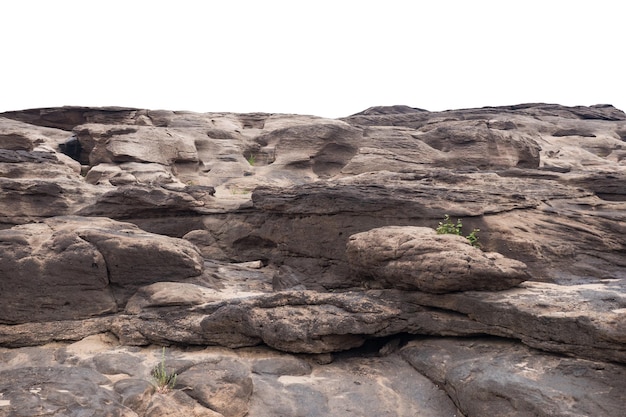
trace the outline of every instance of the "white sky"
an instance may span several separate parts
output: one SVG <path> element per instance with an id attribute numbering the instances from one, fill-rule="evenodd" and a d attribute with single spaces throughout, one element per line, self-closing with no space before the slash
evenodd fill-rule
<path id="1" fill-rule="evenodd" d="M 550 0 L 499 1 L 477 0 L 390 0 L 240 1 L 174 0 L 170 1 L 116 0 L 12 0 L 0 2 L 0 111 L 67 105 L 104 106 L 111 105 L 170 110 L 297 113 L 331 117 L 347 116 L 375 105 L 401 104 L 433 110 L 543 102 L 573 105 L 611 104 L 626 111 L 624 14 L 618 0 L 570 1 Z"/>

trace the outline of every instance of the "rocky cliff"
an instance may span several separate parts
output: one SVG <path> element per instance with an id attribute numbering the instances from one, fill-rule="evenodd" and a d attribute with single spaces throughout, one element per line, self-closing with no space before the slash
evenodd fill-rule
<path id="1" fill-rule="evenodd" d="M 626 393 L 626 114 L 612 106 L 572 107 L 544 104 L 432 112 L 403 106 L 375 107 L 339 120 L 299 115 L 172 112 L 122 108 L 63 107 L 0 113 L 0 416 L 416 416 L 623 416 Z M 168 389 L 155 389 L 154 365 L 177 377 Z M 462 229 L 461 236 L 434 232 L 446 215 Z M 464 237 L 474 230 L 479 238 L 474 246 Z"/>

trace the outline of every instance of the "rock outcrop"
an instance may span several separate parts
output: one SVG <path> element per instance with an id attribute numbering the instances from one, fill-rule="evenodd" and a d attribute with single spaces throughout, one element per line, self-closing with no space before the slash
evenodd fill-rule
<path id="1" fill-rule="evenodd" d="M 486 415 L 617 416 L 623 412 L 626 342 L 626 114 L 612 106 L 570 107 L 546 104 L 525 105 L 433 112 L 404 106 L 378 107 L 338 120 L 296 115 L 171 112 L 123 108 L 66 107 L 0 113 L 0 336 L 0 416 L 91 415 L 143 416 L 412 415 L 477 417 Z M 439 235 L 433 230 L 446 214 L 469 230 L 479 229 L 481 248 L 472 247 L 464 236 Z M 156 389 L 152 371 L 159 363 L 178 378 L 170 389 Z"/>
<path id="2" fill-rule="evenodd" d="M 486 253 L 471 245 L 467 238 L 453 234 L 438 234 L 432 228 L 388 226 L 356 234 L 350 237 L 345 255 L 353 271 L 357 274 L 384 288 L 395 288 L 405 290 L 415 290 L 434 293 L 442 293 L 475 290 L 488 290 L 497 291 L 511 288 L 529 278 L 526 272 L 526 265 L 521 262 L 505 258 L 500 253 Z"/>
<path id="3" fill-rule="evenodd" d="M 160 281 L 175 281 L 202 274 L 204 264 L 201 255 L 193 245 L 184 240 L 144 232 L 133 224 L 117 222 L 107 218 L 69 216 L 50 218 L 41 223 L 26 224 L 6 230 L 0 230 L 0 302 L 5 306 L 0 313 L 0 323 L 11 324 L 34 322 L 78 319 L 111 314 L 124 307 L 127 299 L 142 285 Z"/>

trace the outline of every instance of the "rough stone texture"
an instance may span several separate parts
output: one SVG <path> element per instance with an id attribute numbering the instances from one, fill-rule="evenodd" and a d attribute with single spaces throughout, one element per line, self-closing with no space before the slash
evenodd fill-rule
<path id="1" fill-rule="evenodd" d="M 149 370 L 161 361 L 161 348 L 136 349 L 120 346 L 111 338 L 100 336 L 85 339 L 77 343 L 48 345 L 34 348 L 0 349 L 0 376 L 22 378 L 16 382 L 5 379 L 0 383 L 0 416 L 72 416 L 215 417 L 233 415 L 245 415 L 254 417 L 295 416 L 309 417 L 335 416 L 358 417 L 366 415 L 421 416 L 462 416 L 445 391 L 417 372 L 396 353 L 383 357 L 365 350 L 361 355 L 338 356 L 322 366 L 312 357 L 298 357 L 262 348 L 231 350 L 221 348 L 167 349 L 165 361 L 167 371 L 178 374 L 176 388 L 163 394 L 155 391 Z M 116 357 L 120 366 L 130 358 L 135 360 L 134 368 L 141 371 L 133 376 L 110 369 L 104 374 L 99 369 L 103 355 L 112 361 Z"/>
<path id="2" fill-rule="evenodd" d="M 35 416 L 57 416 L 62 415 L 72 417 L 86 416 L 137 417 L 136 413 L 121 404 L 119 396 L 105 388 L 110 381 L 100 373 L 84 368 L 55 366 L 57 367 L 23 367 L 0 371 L 0 416 L 30 417 Z"/>
<path id="3" fill-rule="evenodd" d="M 101 163 L 128 162 L 155 163 L 163 165 L 170 165 L 176 163 L 198 163 L 197 151 L 192 138 L 181 136 L 166 128 L 145 127 L 139 126 L 131 127 L 127 125 L 112 125 L 86 124 L 74 129 L 74 133 L 78 139 L 83 149 L 88 154 L 90 165 L 97 165 Z"/>
<path id="4" fill-rule="evenodd" d="M 568 286 L 533 282 L 525 282 L 518 288 L 500 292 L 468 292 L 435 296 L 415 293 L 418 304 L 457 312 L 466 315 L 469 319 L 490 327 L 489 334 L 517 339 L 530 346 L 544 350 L 578 357 L 626 363 L 626 291 L 623 280 L 607 280 L 606 282 Z"/>
<path id="5" fill-rule="evenodd" d="M 619 416 L 624 414 L 624 404 L 626 400 L 626 367 L 608 363 L 578 360 L 539 353 L 509 341 L 486 339 L 467 340 L 447 339 L 411 341 L 402 351 L 402 355 L 421 373 L 447 392 L 465 416 L 538 416 L 542 417 L 571 416 Z"/>
<path id="6" fill-rule="evenodd" d="M 192 366 L 181 373 L 177 381 L 178 386 L 183 387 L 189 386 L 194 388 L 187 391 L 188 395 L 196 400 L 205 407 L 220 413 L 225 417 L 242 417 L 248 414 L 249 409 L 248 405 L 253 389 L 249 368 L 236 360 L 224 359 L 214 363 L 204 363 Z"/>
<path id="7" fill-rule="evenodd" d="M 352 235 L 347 246 L 346 256 L 351 267 L 355 273 L 370 279 L 386 288 L 396 288 L 404 290 L 416 290 L 435 293 L 441 293 L 474 290 L 489 290 L 496 291 L 510 288 L 529 278 L 525 272 L 526 266 L 521 262 L 505 258 L 500 253 L 486 253 L 471 245 L 465 237 L 454 235 L 439 235 L 432 228 L 388 226 Z"/>
<path id="8" fill-rule="evenodd" d="M 626 114 L 610 106 L 574 107 L 536 104 L 434 112 L 404 106 L 376 107 L 338 121 L 299 115 L 171 112 L 138 109 L 69 107 L 8 112 L 0 115 L 0 335 L 0 371 L 48 386 L 45 397 L 6 383 L 0 389 L 0 415 L 15 415 L 21 409 L 44 415 L 51 406 L 64 415 L 88 415 L 102 398 L 106 415 L 172 416 L 277 415 L 437 415 L 619 415 L 626 347 L 624 322 L 626 269 Z M 427 245 L 417 243 L 413 231 L 435 228 L 445 214 L 462 221 L 466 231 L 479 228 L 483 253 L 455 237 L 430 237 Z M 168 345 L 168 369 L 190 382 L 168 393 L 154 393 L 149 375 L 162 350 L 150 344 Z M 431 273 L 427 288 L 421 280 L 441 257 L 440 270 L 463 279 L 455 283 Z M 46 374 L 86 381 L 67 389 L 47 383 Z M 207 375 L 236 375 L 219 386 Z M 223 408 L 227 401 L 237 403 L 236 411 Z M 378 240 L 379 233 L 392 230 L 392 235 Z M 426 245 L 430 255 L 417 255 Z M 418 372 L 440 384 L 441 390 Z"/>
<path id="9" fill-rule="evenodd" d="M 178 280 L 202 274 L 203 260 L 196 248 L 187 241 L 144 232 L 134 225 L 103 218 L 90 218 L 70 216 L 52 218 L 40 223 L 17 226 L 0 232 L 0 301 L 4 307 L 0 315 L 0 323 L 26 323 L 36 321 L 57 321 L 77 319 L 113 313 L 123 307 L 129 295 L 141 285 L 164 280 Z"/>

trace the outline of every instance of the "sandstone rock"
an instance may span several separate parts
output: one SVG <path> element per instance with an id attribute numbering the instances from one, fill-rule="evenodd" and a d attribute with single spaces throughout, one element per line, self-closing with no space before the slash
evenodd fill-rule
<path id="1" fill-rule="evenodd" d="M 145 345 L 149 343 L 173 343 L 219 345 L 233 348 L 257 345 L 262 342 L 274 348 L 291 352 L 321 353 L 348 349 L 362 345 L 366 339 L 365 335 L 383 332 L 391 326 L 386 321 L 399 315 L 400 311 L 393 305 L 374 299 L 364 298 L 356 294 L 322 294 L 310 291 L 287 291 L 274 294 L 255 294 L 245 293 L 234 296 L 226 294 L 224 299 L 216 301 L 207 298 L 206 303 L 195 306 L 190 309 L 165 307 L 146 307 L 138 314 L 119 318 L 112 326 L 112 331 L 126 344 Z M 133 301 L 132 306 L 141 305 Z"/>
<path id="2" fill-rule="evenodd" d="M 99 318 L 75 320 L 57 320 L 45 322 L 32 322 L 20 324 L 0 324 L 0 346 L 11 347 L 35 346 L 57 341 L 74 341 L 83 339 L 93 335 L 103 334 L 110 331 L 112 324 L 112 317 L 99 317 Z M 48 316 L 47 319 L 51 320 L 53 317 Z"/>
<path id="3" fill-rule="evenodd" d="M 421 373 L 446 390 L 465 416 L 568 416 L 579 415 L 610 416 L 623 414 L 623 406 L 625 399 L 624 388 L 626 368 L 616 364 L 571 359 L 558 356 L 543 354 L 507 341 L 495 339 L 432 339 L 411 342 L 402 349 L 402 355 Z"/>
<path id="4" fill-rule="evenodd" d="M 306 278 L 305 276 L 292 268 L 286 265 L 282 265 L 274 276 L 273 279 L 272 286 L 275 291 L 288 290 L 305 290 L 306 288 L 302 283 Z"/>
<path id="5" fill-rule="evenodd" d="M 100 195 L 94 203 L 79 210 L 77 214 L 83 216 L 104 216 L 119 219 L 137 218 L 170 215 L 178 215 L 196 211 L 206 205 L 201 197 L 209 198 L 213 190 L 208 188 L 204 193 L 195 195 L 179 190 L 170 190 L 163 188 L 156 188 L 138 185 L 123 185 L 115 188 Z"/>
<path id="6" fill-rule="evenodd" d="M 217 241 L 213 234 L 207 230 L 201 229 L 193 230 L 183 236 L 183 238 L 191 242 L 197 246 L 204 258 L 219 261 L 226 261 L 230 260 L 223 250 L 218 246 Z"/>
<path id="7" fill-rule="evenodd" d="M 119 164 L 111 163 L 100 163 L 90 168 L 85 177 L 85 181 L 95 185 L 108 183 L 115 186 L 132 185 L 136 185 L 140 184 L 144 185 L 177 187 L 181 189 L 185 189 L 185 184 L 181 183 L 172 172 L 169 166 L 155 163 L 147 163 L 128 162 Z"/>
<path id="8" fill-rule="evenodd" d="M 94 371 L 84 368 L 64 367 L 57 366 L 53 367 L 24 367 L 0 371 L 0 416 L 50 416 L 61 415 L 74 417 L 83 416 L 104 416 L 137 417 L 135 412 L 121 404 L 119 396 L 105 387 L 110 381 L 102 375 Z"/>
<path id="9" fill-rule="evenodd" d="M 118 381 L 113 385 L 114 391 L 121 396 L 121 403 L 134 411 L 140 416 L 144 415 L 152 399 L 152 395 L 155 387 L 148 381 L 144 379 L 134 378 L 126 378 Z M 157 408 L 156 404 L 152 404 L 152 409 Z M 158 399 L 153 402 L 156 403 Z"/>
<path id="10" fill-rule="evenodd" d="M 246 403 L 249 416 L 305 415 L 310 416 L 339 415 L 353 417 L 374 414 L 392 413 L 398 416 L 413 416 L 417 410 L 423 416 L 461 415 L 443 390 L 418 373 L 396 354 L 384 358 L 354 355 L 338 356 L 333 363 L 321 365 L 262 347 L 242 350 L 230 350 L 219 348 L 178 349 L 168 348 L 167 365 L 183 358 L 193 366 L 186 365 L 178 380 L 186 379 L 194 385 L 181 385 L 166 393 L 155 393 L 147 375 L 131 377 L 123 374 L 115 375 L 115 382 L 93 370 L 75 364 L 94 364 L 95 358 L 106 354 L 93 341 L 80 341 L 81 348 L 57 344 L 43 347 L 15 349 L 11 351 L 12 357 L 22 359 L 5 361 L 0 364 L 1 372 L 8 371 L 45 356 L 46 369 L 69 369 L 68 364 L 74 364 L 75 373 L 58 373 L 54 375 L 76 376 L 76 383 L 57 381 L 49 386 L 51 392 L 58 388 L 69 392 L 56 393 L 57 398 L 63 394 L 69 398 L 85 398 L 92 392 L 92 383 L 85 383 L 80 374 L 105 385 L 98 385 L 115 401 L 100 409 L 94 408 L 94 416 L 112 410 L 108 415 L 155 416 L 203 416 L 218 417 L 223 415 L 208 408 L 189 395 L 192 391 L 198 396 L 205 395 L 207 400 L 221 396 L 226 398 L 238 392 L 236 381 L 253 387 Z M 113 364 L 115 355 L 124 362 L 127 355 L 136 356 L 136 367 L 148 370 L 154 358 L 154 349 L 139 350 L 115 345 L 108 347 L 116 353 L 108 356 Z M 15 385 L 1 384 L 3 396 L 0 400 L 0 414 L 24 398 L 15 396 Z M 39 373 L 40 379 L 30 379 L 28 389 L 42 388 L 40 395 L 46 390 L 45 374 Z M 96 401 L 99 396 L 94 396 L 93 401 L 80 402 L 88 406 Z M 265 371 L 249 373 L 249 369 L 254 367 Z M 212 387 L 219 389 L 214 396 L 210 395 Z M 237 405 L 240 400 L 235 399 L 232 405 Z M 81 408 L 84 414 L 91 409 Z M 26 392 L 33 398 L 37 395 Z M 7 415 L 21 415 L 16 412 Z"/>
<path id="11" fill-rule="evenodd" d="M 138 415 L 217 415 L 181 390 L 155 395 L 146 384 L 156 348 L 122 347 L 110 342 L 91 351 L 92 338 L 108 337 L 132 346 L 167 345 L 178 354 L 168 356 L 168 366 L 180 373 L 200 364 L 232 359 L 251 372 L 253 391 L 247 402 L 249 415 L 351 415 L 392 414 L 461 415 L 445 394 L 403 363 L 394 352 L 413 334 L 426 350 L 427 336 L 502 336 L 528 363 L 509 372 L 505 359 L 495 357 L 491 374 L 502 368 L 509 376 L 521 369 L 536 382 L 537 389 L 522 379 L 499 377 L 513 390 L 508 406 L 498 400 L 508 394 L 489 382 L 463 386 L 469 372 L 448 373 L 447 390 L 462 411 L 472 414 L 539 413 L 536 403 L 555 413 L 611 415 L 621 396 L 610 392 L 603 397 L 610 406 L 602 411 L 578 392 L 576 386 L 600 387 L 592 371 L 570 381 L 568 371 L 591 360 L 626 363 L 623 322 L 626 236 L 624 191 L 626 114 L 610 106 L 572 107 L 544 104 L 525 105 L 433 112 L 402 106 L 375 108 L 338 121 L 300 115 L 173 112 L 136 109 L 68 107 L 3 113 L 0 122 L 0 228 L 29 224 L 0 232 L 0 300 L 3 304 L 0 337 L 3 372 L 25 367 L 55 368 L 60 365 L 105 375 L 111 398 Z M 433 293 L 391 278 L 375 257 L 388 251 L 363 244 L 363 273 L 378 272 L 378 284 L 350 271 L 349 236 L 389 226 L 434 228 L 446 213 L 470 229 L 479 228 L 483 250 L 507 257 L 481 254 L 488 276 L 503 263 L 524 262 L 529 280 L 510 289 Z M 201 249 L 202 257 L 192 245 L 146 233 L 124 226 L 100 225 L 101 219 L 89 218 L 97 230 L 86 231 L 86 218 L 73 225 L 50 217 L 74 214 L 124 219 L 151 233 L 187 238 Z M 538 366 L 548 355 L 526 349 L 520 344 L 567 356 L 567 367 Z M 286 352 L 323 353 L 324 369 L 314 358 L 262 353 L 261 343 Z M 455 357 L 464 358 L 463 340 L 451 339 L 450 357 L 438 368 L 446 368 Z M 43 353 L 17 348 L 50 343 Z M 137 262 L 117 255 L 143 253 Z M 0 414 L 8 408 L 7 396 L 0 398 Z M 476 393 L 495 400 L 480 403 Z M 208 344 L 240 349 L 205 348 Z M 64 343 L 84 339 L 68 348 Z M 554 406 L 557 397 L 567 400 Z M 90 270 L 95 262 L 99 275 Z"/>
<path id="12" fill-rule="evenodd" d="M 361 135 L 360 131 L 344 123 L 336 121 L 325 121 L 306 125 L 302 125 L 273 130 L 256 138 L 257 142 L 265 148 L 269 147 L 274 150 L 275 158 L 271 163 L 280 169 L 290 168 L 296 171 L 303 170 L 308 171 L 320 178 L 327 178 L 338 174 L 356 152 L 358 141 Z"/>
<path id="13" fill-rule="evenodd" d="M 63 106 L 65 107 L 33 109 L 3 113 L 3 116 L 12 119 L 33 125 L 51 127 L 68 131 L 72 130 L 75 126 L 87 123 L 94 123 L 114 124 L 126 122 L 135 124 L 134 120 L 139 116 L 148 112 L 142 110 L 124 107 L 107 107 L 95 108 L 75 106 Z"/>
<path id="14" fill-rule="evenodd" d="M 226 417 L 242 417 L 248 414 L 249 408 L 248 404 L 253 391 L 253 386 L 249 369 L 241 363 L 235 360 L 223 359 L 215 363 L 204 363 L 193 366 L 181 373 L 177 379 L 177 386 L 189 388 L 184 391 L 205 407 L 217 412 Z"/>
<path id="15" fill-rule="evenodd" d="M 125 162 L 139 162 L 156 163 L 167 165 L 179 162 L 198 162 L 197 152 L 192 138 L 181 135 L 174 131 L 150 127 L 122 125 L 107 125 L 85 124 L 73 129 L 83 149 L 89 156 L 89 165 L 96 165 L 100 163 Z"/>
<path id="16" fill-rule="evenodd" d="M 162 394 L 156 393 L 151 399 L 151 401 L 144 415 L 146 417 L 223 417 L 223 415 L 200 405 L 183 392 L 179 391 Z"/>
<path id="17" fill-rule="evenodd" d="M 471 121 L 448 121 L 426 125 L 420 129 L 417 138 L 430 146 L 443 152 L 446 157 L 436 165 L 460 167 L 476 167 L 480 169 L 487 169 L 513 167 L 526 168 L 538 168 L 540 164 L 540 147 L 532 135 L 525 135 L 509 129 L 498 129 L 498 125 L 491 125 L 485 121 L 469 120 Z"/>
<path id="18" fill-rule="evenodd" d="M 543 350 L 573 356 L 605 361 L 612 361 L 626 363 L 626 347 L 624 310 L 626 306 L 624 280 L 609 280 L 598 283 L 566 286 L 546 283 L 528 282 L 523 283 L 517 288 L 501 292 L 470 292 L 433 296 L 414 292 L 414 302 L 426 307 L 430 306 L 441 309 L 454 311 L 465 315 L 472 321 L 478 322 L 489 327 L 486 333 L 520 340 L 529 346 Z M 454 328 L 450 322 L 448 328 Z"/>
<path id="19" fill-rule="evenodd" d="M 21 122 L 17 120 L 13 120 L 4 113 L 0 118 L 0 149 L 31 151 L 42 145 L 46 145 L 55 148 L 70 136 L 67 131 L 52 127 L 37 126 L 30 123 Z"/>
<path id="20" fill-rule="evenodd" d="M 42 223 L 19 226 L 12 229 L 0 231 L 1 250 L 0 275 L 4 278 L 0 282 L 0 300 L 6 307 L 1 314 L 0 323 L 24 323 L 34 321 L 64 320 L 82 318 L 113 313 L 127 301 L 129 291 L 133 291 L 141 285 L 162 280 L 181 279 L 201 274 L 203 266 L 202 258 L 193 245 L 186 241 L 146 233 L 133 225 L 102 218 L 56 217 Z"/>
<path id="21" fill-rule="evenodd" d="M 439 293 L 474 290 L 501 290 L 513 287 L 530 277 L 525 272 L 525 265 L 521 262 L 506 258 L 497 253 L 486 253 L 471 245 L 465 237 L 454 235 L 438 235 L 436 231 L 429 228 L 388 226 L 350 236 L 346 252 L 347 259 L 355 273 L 370 279 L 386 288 L 394 288 Z"/>
<path id="22" fill-rule="evenodd" d="M 144 308 L 156 307 L 179 306 L 190 306 L 203 304 L 210 300 L 221 300 L 219 292 L 211 289 L 190 283 L 170 282 L 159 282 L 157 283 L 142 287 L 136 292 L 128 302 L 126 306 L 126 312 L 133 314 L 139 314 Z"/>
<path id="23" fill-rule="evenodd" d="M 336 416 L 356 417 L 367 415 L 389 415 L 405 417 L 418 415 L 431 417 L 442 416 L 462 416 L 457 408 L 441 390 L 424 377 L 416 372 L 397 356 L 384 358 L 372 357 L 361 358 L 357 357 L 341 358 L 330 364 L 320 366 L 316 364 L 310 374 L 297 376 L 252 375 L 256 391 L 251 400 L 250 415 L 262 417 L 281 416 L 309 416 L 313 417 Z"/>
<path id="24" fill-rule="evenodd" d="M 252 372 L 258 374 L 267 374 L 280 376 L 283 375 L 290 375 L 294 376 L 309 375 L 311 372 L 311 365 L 305 361 L 292 356 L 288 356 L 273 356 L 266 358 L 255 359 L 252 368 Z"/>

